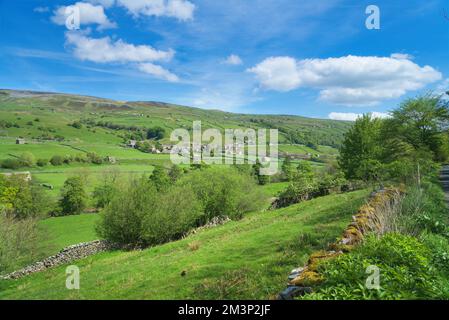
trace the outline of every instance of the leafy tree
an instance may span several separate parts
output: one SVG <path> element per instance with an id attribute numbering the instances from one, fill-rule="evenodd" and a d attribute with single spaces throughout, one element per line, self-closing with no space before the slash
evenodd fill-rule
<path id="1" fill-rule="evenodd" d="M 50 163 L 54 166 L 59 166 L 63 164 L 64 162 L 64 158 L 62 156 L 56 155 L 54 156 L 50 159 Z"/>
<path id="2" fill-rule="evenodd" d="M 174 183 L 183 175 L 183 170 L 177 165 L 173 165 L 170 169 L 169 174 L 168 174 L 173 184 Z"/>
<path id="3" fill-rule="evenodd" d="M 165 134 L 165 129 L 161 127 L 155 127 L 147 130 L 147 138 L 149 139 L 153 139 L 160 140 L 164 138 Z"/>
<path id="4" fill-rule="evenodd" d="M 93 197 L 96 201 L 96 207 L 99 208 L 105 208 L 112 200 L 116 191 L 115 187 L 113 185 L 105 184 L 103 185 L 98 186 L 94 189 L 93 196 Z"/>
<path id="5" fill-rule="evenodd" d="M 154 185 L 156 188 L 158 192 L 165 192 L 171 184 L 171 180 L 166 171 L 163 167 L 157 166 L 153 171 L 152 175 L 150 176 L 150 180 Z"/>
<path id="6" fill-rule="evenodd" d="M 289 156 L 287 156 L 284 160 L 282 166 L 282 172 L 285 180 L 288 181 L 292 181 L 294 177 L 295 173 L 295 169 Z"/>
<path id="7" fill-rule="evenodd" d="M 357 119 L 353 127 L 346 133 L 344 142 L 340 150 L 339 164 L 348 179 L 361 179 L 368 175 L 363 169 L 369 169 L 367 165 L 366 167 L 367 161 L 380 159 L 382 151 L 382 144 L 380 144 L 381 120 L 373 118 L 370 114 L 367 114 L 362 117 Z"/>
<path id="8" fill-rule="evenodd" d="M 15 170 L 18 169 L 23 166 L 23 164 L 19 159 L 15 159 L 9 158 L 1 161 L 1 166 L 2 168 Z"/>
<path id="9" fill-rule="evenodd" d="M 71 215 L 80 214 L 86 207 L 87 197 L 83 181 L 80 177 L 71 177 L 66 180 L 64 184 L 63 188 L 61 192 L 61 198 L 59 201 L 60 206 L 62 215 Z"/>
<path id="10" fill-rule="evenodd" d="M 30 152 L 25 152 L 20 155 L 20 160 L 25 166 L 30 167 L 35 166 L 36 164 L 36 159 L 34 155 Z"/>
<path id="11" fill-rule="evenodd" d="M 269 183 L 270 179 L 270 177 L 266 175 L 261 174 L 262 165 L 258 158 L 253 166 L 253 173 L 257 180 L 259 185 L 265 185 Z"/>
<path id="12" fill-rule="evenodd" d="M 38 165 L 36 166 L 43 167 L 45 166 L 50 162 L 46 159 L 38 159 L 36 163 Z"/>

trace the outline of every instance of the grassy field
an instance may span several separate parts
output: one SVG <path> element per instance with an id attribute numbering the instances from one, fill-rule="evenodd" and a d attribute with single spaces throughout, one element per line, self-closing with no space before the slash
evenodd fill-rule
<path id="1" fill-rule="evenodd" d="M 368 191 L 359 191 L 350 193 L 323 197 L 279 210 L 250 214 L 242 220 L 206 230 L 182 240 L 140 251 L 123 252 L 119 251 L 99 254 L 76 262 L 81 271 L 81 289 L 76 292 L 65 289 L 65 266 L 60 267 L 26 277 L 16 281 L 0 281 L 0 299 L 197 299 L 260 299 L 273 298 L 285 285 L 287 276 L 291 269 L 303 265 L 311 251 L 323 248 L 338 236 L 368 195 Z M 74 241 L 57 225 L 65 220 L 46 221 L 60 232 L 59 244 Z M 87 229 L 83 232 L 88 239 L 90 233 Z"/>
<path id="2" fill-rule="evenodd" d="M 54 252 L 56 252 L 70 245 L 91 241 L 98 239 L 94 227 L 100 216 L 96 214 L 83 214 L 72 216 L 51 218 L 40 221 L 38 226 L 45 232 L 46 240 L 42 245 L 45 248 L 47 248 Z"/>

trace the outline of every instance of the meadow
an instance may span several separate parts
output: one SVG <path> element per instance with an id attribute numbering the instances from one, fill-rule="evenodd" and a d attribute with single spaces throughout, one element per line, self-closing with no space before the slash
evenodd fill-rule
<path id="1" fill-rule="evenodd" d="M 140 251 L 117 251 L 99 254 L 76 262 L 81 272 L 81 289 L 76 292 L 65 289 L 65 265 L 15 281 L 0 281 L 0 299 L 217 299 L 264 299 L 273 298 L 284 288 L 287 276 L 291 269 L 301 266 L 307 259 L 311 252 L 324 248 L 338 236 L 368 195 L 369 191 L 358 191 L 350 193 L 328 196 L 282 209 L 272 211 L 252 213 L 240 221 L 231 222 L 215 228 L 203 230 L 182 240 Z M 94 217 L 85 215 L 74 218 L 66 217 L 48 220 L 45 224 L 57 237 L 57 242 L 60 246 L 73 242 L 85 241 L 93 238 L 89 225 L 95 223 Z M 73 224 L 73 231 L 69 228 Z"/>

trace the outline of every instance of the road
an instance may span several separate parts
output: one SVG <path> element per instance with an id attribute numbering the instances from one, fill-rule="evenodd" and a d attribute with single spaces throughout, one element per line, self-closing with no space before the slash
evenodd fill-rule
<path id="1" fill-rule="evenodd" d="M 440 176 L 440 180 L 442 184 L 443 189 L 445 193 L 445 199 L 447 204 L 449 205 L 449 165 L 445 166 L 444 166 L 441 172 Z"/>

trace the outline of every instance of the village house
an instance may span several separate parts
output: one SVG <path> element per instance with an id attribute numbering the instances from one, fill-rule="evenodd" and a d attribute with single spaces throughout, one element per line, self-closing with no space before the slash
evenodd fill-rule
<path id="1" fill-rule="evenodd" d="M 137 145 L 137 141 L 135 140 L 130 140 L 127 145 L 130 149 L 131 148 L 135 149 Z"/>

